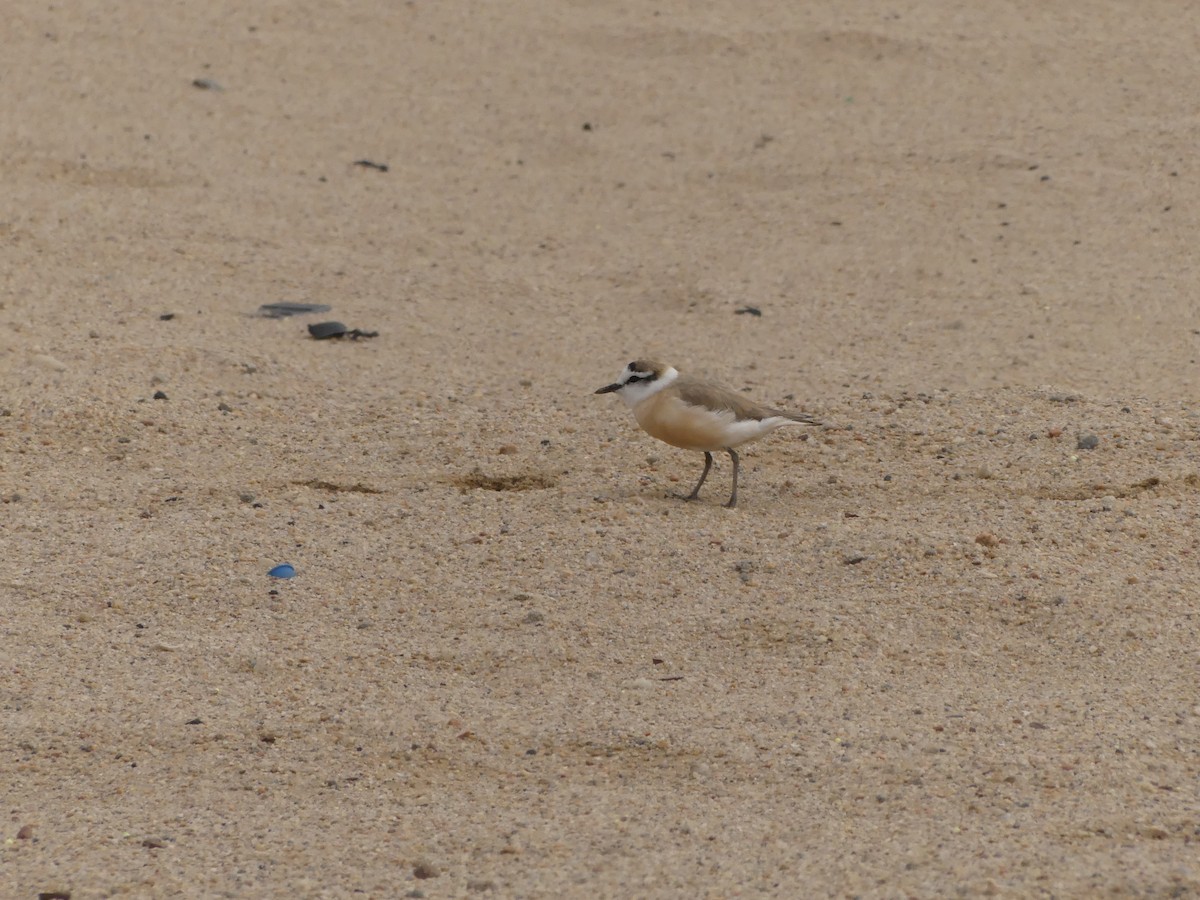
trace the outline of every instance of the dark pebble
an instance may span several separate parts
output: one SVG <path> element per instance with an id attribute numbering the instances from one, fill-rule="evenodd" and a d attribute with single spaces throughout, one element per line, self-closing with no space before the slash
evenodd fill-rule
<path id="1" fill-rule="evenodd" d="M 415 878 L 424 880 L 438 877 L 441 874 L 439 868 L 430 863 L 422 861 L 417 863 L 413 869 L 413 874 Z"/>
<path id="2" fill-rule="evenodd" d="M 1097 448 L 1100 442 L 1098 437 L 1094 434 L 1087 434 L 1079 437 L 1077 443 L 1077 449 L 1084 450 L 1093 450 Z"/>
<path id="3" fill-rule="evenodd" d="M 342 322 L 331 321 L 308 325 L 308 330 L 313 339 L 319 340 L 345 337 L 355 341 L 361 338 L 373 338 L 378 336 L 378 331 L 366 331 L 359 329 L 348 329 Z"/>
<path id="4" fill-rule="evenodd" d="M 330 311 L 331 305 L 323 304 L 287 303 L 262 304 L 258 310 L 258 315 L 270 318 L 281 318 L 310 313 L 326 312 Z"/>
<path id="5" fill-rule="evenodd" d="M 313 338 L 319 340 L 340 337 L 346 334 L 349 329 L 343 323 L 335 321 L 328 321 L 308 325 L 308 331 Z"/>

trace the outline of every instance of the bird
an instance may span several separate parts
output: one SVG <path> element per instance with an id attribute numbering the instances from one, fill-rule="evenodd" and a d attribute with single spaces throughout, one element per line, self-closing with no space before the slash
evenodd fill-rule
<path id="1" fill-rule="evenodd" d="M 713 464 L 713 452 L 724 450 L 732 460 L 732 491 L 726 507 L 737 508 L 739 457 L 734 448 L 763 437 L 782 426 L 798 424 L 817 425 L 822 424 L 810 415 L 756 404 L 723 385 L 680 374 L 672 365 L 642 358 L 626 365 L 618 380 L 596 390 L 595 394 L 617 393 L 632 410 L 640 426 L 652 436 L 672 446 L 704 453 L 705 465 L 699 481 L 685 500 L 696 500 Z"/>

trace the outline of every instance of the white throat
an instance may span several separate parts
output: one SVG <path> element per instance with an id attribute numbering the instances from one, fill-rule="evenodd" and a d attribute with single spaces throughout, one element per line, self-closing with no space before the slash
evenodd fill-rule
<path id="1" fill-rule="evenodd" d="M 680 375 L 674 367 L 668 367 L 661 376 L 650 381 L 630 383 L 621 388 L 619 393 L 624 402 L 632 409 L 640 403 L 673 383 Z"/>

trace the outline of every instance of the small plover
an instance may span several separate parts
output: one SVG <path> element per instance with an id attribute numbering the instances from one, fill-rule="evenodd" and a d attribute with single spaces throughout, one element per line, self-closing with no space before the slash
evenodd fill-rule
<path id="1" fill-rule="evenodd" d="M 732 492 L 726 506 L 733 509 L 737 504 L 739 458 L 734 447 L 761 438 L 782 426 L 797 424 L 819 425 L 818 421 L 806 414 L 786 411 L 753 403 L 723 385 L 683 376 L 672 366 L 649 360 L 638 360 L 628 364 L 617 381 L 598 389 L 595 394 L 616 392 L 632 410 L 640 426 L 652 436 L 673 446 L 705 453 L 705 465 L 698 483 L 685 500 L 695 500 L 712 467 L 712 451 L 725 450 L 732 458 Z"/>

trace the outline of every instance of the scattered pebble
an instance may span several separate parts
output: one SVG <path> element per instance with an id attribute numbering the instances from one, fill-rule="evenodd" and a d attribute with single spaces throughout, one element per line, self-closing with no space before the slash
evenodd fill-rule
<path id="1" fill-rule="evenodd" d="M 379 336 L 377 331 L 369 332 L 358 329 L 349 329 L 343 323 L 336 321 L 329 321 L 325 322 L 310 324 L 307 329 L 314 340 L 348 337 L 353 340 L 361 338 L 371 338 Z"/>
<path id="2" fill-rule="evenodd" d="M 168 398 L 167 394 L 161 390 L 156 390 L 152 396 L 152 399 L 157 400 L 167 400 Z"/>
<path id="3" fill-rule="evenodd" d="M 222 86 L 214 80 L 206 77 L 199 77 L 192 80 L 192 86 L 198 89 L 219 92 L 224 90 Z"/>
<path id="4" fill-rule="evenodd" d="M 290 579 L 296 574 L 293 566 L 287 563 L 283 563 L 276 566 L 269 570 L 268 575 L 271 577 L 281 579 Z"/>
<path id="5" fill-rule="evenodd" d="M 1098 436 L 1094 434 L 1087 434 L 1079 436 L 1077 443 L 1077 449 L 1086 450 L 1092 450 L 1097 448 L 1100 442 Z"/>
<path id="6" fill-rule="evenodd" d="M 414 865 L 413 874 L 415 878 L 424 880 L 438 877 L 441 873 L 440 869 L 435 865 L 427 861 L 419 861 Z"/>
<path id="7" fill-rule="evenodd" d="M 270 318 L 281 318 L 310 313 L 327 312 L 331 310 L 331 306 L 324 304 L 286 303 L 261 304 L 257 312 L 260 316 Z"/>

